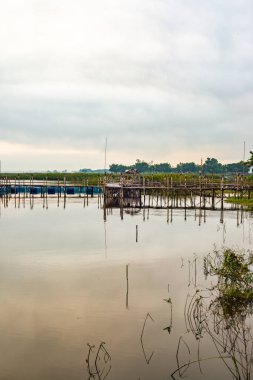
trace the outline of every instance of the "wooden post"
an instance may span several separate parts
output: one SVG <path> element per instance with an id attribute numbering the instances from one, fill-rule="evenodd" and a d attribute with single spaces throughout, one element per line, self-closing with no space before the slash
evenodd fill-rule
<path id="1" fill-rule="evenodd" d="M 15 178 L 14 183 L 14 187 L 15 201 L 15 208 L 16 206 L 16 192 L 17 194 L 16 189 L 16 176 Z"/>
<path id="2" fill-rule="evenodd" d="M 20 202 L 21 192 L 20 179 L 19 175 L 18 175 L 19 189 L 19 204 Z"/>
<path id="3" fill-rule="evenodd" d="M 58 179 L 57 184 L 57 193 L 58 205 L 59 207 L 59 201 L 60 193 L 61 189 L 60 191 L 59 177 Z"/>
<path id="4" fill-rule="evenodd" d="M 126 265 L 126 283 L 127 287 L 126 292 L 126 309 L 129 309 L 129 282 L 128 273 L 129 265 Z"/>
<path id="5" fill-rule="evenodd" d="M 66 206 L 66 177 L 64 177 L 64 210 Z"/>
<path id="6" fill-rule="evenodd" d="M 25 180 L 23 180 L 23 190 L 24 188 L 23 197 L 23 202 L 25 205 L 26 191 Z M 19 185 L 19 190 L 20 190 L 20 186 Z M 19 194 L 19 198 L 20 200 L 20 196 Z M 20 195 L 20 191 L 19 192 Z"/>
<path id="7" fill-rule="evenodd" d="M 85 178 L 83 181 L 84 195 L 84 208 L 85 206 L 85 201 L 86 197 L 85 196 L 86 191 L 85 182 Z"/>
<path id="8" fill-rule="evenodd" d="M 48 188 L 47 179 L 47 175 L 46 177 L 46 190 L 45 188 L 46 194 L 46 199 L 47 201 L 48 193 Z"/>
<path id="9" fill-rule="evenodd" d="M 146 196 L 145 187 L 145 178 L 143 175 L 143 189 L 144 203 L 143 205 L 145 209 L 145 200 Z"/>
<path id="10" fill-rule="evenodd" d="M 222 175 L 221 182 L 221 208 L 223 211 L 224 203 L 224 178 Z"/>
<path id="11" fill-rule="evenodd" d="M 29 184 L 29 195 L 30 205 L 31 203 L 32 190 L 31 181 L 31 177 L 30 175 Z"/>
<path id="12" fill-rule="evenodd" d="M 202 178 L 200 174 L 199 179 L 199 189 L 200 203 L 200 210 L 202 206 Z"/>
<path id="13" fill-rule="evenodd" d="M 215 190 L 213 186 L 212 191 L 212 208 L 214 211 L 215 207 Z"/>
<path id="14" fill-rule="evenodd" d="M 185 191 L 184 202 L 185 212 L 185 216 L 184 220 L 188 219 L 186 218 L 187 214 L 186 209 L 187 211 L 186 202 L 186 188 Z"/>
<path id="15" fill-rule="evenodd" d="M 120 204 L 121 218 L 123 221 L 123 208 L 124 198 L 123 185 L 123 181 L 121 177 L 120 190 L 120 195 L 119 193 L 120 199 Z"/>

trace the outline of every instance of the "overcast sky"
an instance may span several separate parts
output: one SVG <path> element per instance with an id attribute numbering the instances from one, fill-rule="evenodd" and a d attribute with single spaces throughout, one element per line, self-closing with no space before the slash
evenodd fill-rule
<path id="1" fill-rule="evenodd" d="M 138 158 L 147 161 L 176 163 L 190 161 L 200 163 L 201 158 L 215 157 L 222 162 L 237 162 L 243 158 L 243 143 L 246 142 L 246 158 L 253 145 L 253 2 L 249 0 L 68 0 L 0 0 L 0 158 L 2 162 L 2 170 L 31 170 L 95 168 L 104 168 L 104 151 L 106 135 L 108 139 L 107 166 L 113 162 L 131 164 Z"/>

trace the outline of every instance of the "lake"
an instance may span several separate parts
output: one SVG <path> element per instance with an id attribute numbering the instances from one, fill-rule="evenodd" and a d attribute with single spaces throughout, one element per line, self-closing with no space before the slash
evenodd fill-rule
<path id="1" fill-rule="evenodd" d="M 203 259 L 205 255 L 225 246 L 252 251 L 252 214 L 238 210 L 225 210 L 221 218 L 221 212 L 192 210 L 187 210 L 186 219 L 184 210 L 158 210 L 154 209 L 131 212 L 125 210 L 122 221 L 118 209 L 106 210 L 106 219 L 97 198 L 90 199 L 86 205 L 81 197 L 58 204 L 56 200 L 49 198 L 47 204 L 41 199 L 35 199 L 32 204 L 27 200 L 18 204 L 11 199 L 5 208 L 1 199 L 0 236 L 0 335 L 0 354 L 1 360 L 0 379 L 17 380 L 78 380 L 82 379 L 135 380 L 157 380 L 170 379 L 172 373 L 181 367 L 174 375 L 175 380 L 185 375 L 189 379 L 233 379 L 231 368 L 233 364 L 227 353 L 219 352 L 210 333 L 200 337 L 194 333 L 187 311 L 190 297 L 200 290 L 209 289 L 214 279 L 206 278 L 203 271 Z M 251 315 L 246 322 L 251 326 Z"/>

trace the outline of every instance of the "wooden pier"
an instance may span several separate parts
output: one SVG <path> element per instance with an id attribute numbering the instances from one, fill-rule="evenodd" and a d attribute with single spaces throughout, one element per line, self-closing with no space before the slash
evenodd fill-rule
<path id="1" fill-rule="evenodd" d="M 104 196 L 104 203 L 106 208 L 112 207 L 127 208 L 191 208 L 220 209 L 224 209 L 224 201 L 231 197 L 251 199 L 253 188 L 253 184 L 247 183 L 243 177 L 237 176 L 230 182 L 224 180 L 224 176 L 217 180 L 213 180 L 212 178 L 200 176 L 198 179 L 194 178 L 190 180 L 185 176 L 176 181 L 171 177 L 167 176 L 164 181 L 158 182 L 153 181 L 140 176 L 126 179 L 123 175 L 120 182 L 115 183 L 111 182 L 107 183 L 105 181 L 103 190 Z"/>
<path id="2" fill-rule="evenodd" d="M 21 204 L 25 205 L 27 199 L 28 200 L 32 209 L 35 200 L 41 198 L 43 203 L 43 207 L 48 207 L 48 199 L 56 199 L 59 207 L 61 201 L 66 208 L 67 199 L 72 198 L 83 198 L 83 204 L 88 206 L 88 198 L 98 197 L 99 204 L 101 204 L 103 187 L 100 184 L 95 186 L 88 183 L 88 180 L 80 182 L 67 182 L 65 179 L 61 181 L 49 181 L 46 179 L 42 181 L 36 180 L 35 182 L 31 176 L 31 180 L 22 180 L 18 178 L 11 180 L 7 178 L 0 178 L 0 206 L 3 202 L 4 207 L 8 207 L 8 203 L 13 199 L 15 206 L 20 207 Z"/>
<path id="3" fill-rule="evenodd" d="M 49 181 L 46 179 L 42 181 L 34 181 L 33 179 L 27 180 L 21 180 L 17 179 L 13 180 L 10 180 L 6 178 L 0 178 L 0 196 L 19 196 L 21 195 L 27 197 L 31 195 L 39 197 L 56 196 L 56 197 L 77 196 L 87 196 L 87 195 L 92 197 L 96 194 L 102 194 L 102 185 L 97 186 L 91 185 L 86 181 L 76 183 L 72 182 L 68 182 L 64 179 L 63 181 Z"/>
<path id="4" fill-rule="evenodd" d="M 18 179 L 10 180 L 6 178 L 0 178 L 0 206 L 2 202 L 4 207 L 8 207 L 9 202 L 13 200 L 15 204 L 15 207 L 20 207 L 21 203 L 24 207 L 26 202 L 28 199 L 31 209 L 33 209 L 35 200 L 40 198 L 42 199 L 43 207 L 48 208 L 48 201 L 55 198 L 58 206 L 62 203 L 64 208 L 66 207 L 67 199 L 72 198 L 83 198 L 83 205 L 88 205 L 88 198 L 92 198 L 97 195 L 99 204 L 101 204 L 102 196 L 102 186 L 94 186 L 89 184 L 87 180 L 82 183 L 78 182 L 68 182 L 64 179 L 63 181 L 49 181 L 46 179 L 43 181 L 35 181 L 31 178 L 30 180 L 22 180 Z"/>
<path id="5" fill-rule="evenodd" d="M 198 208 L 215 210 L 224 208 L 224 202 L 231 197 L 251 199 L 253 192 L 253 183 L 248 181 L 244 176 L 236 176 L 229 181 L 222 177 L 218 179 L 202 176 L 189 178 L 189 176 L 179 175 L 176 181 L 174 176 L 165 175 L 161 181 L 154 181 L 151 175 L 146 177 L 139 175 L 123 175 L 114 183 L 111 176 L 106 175 L 95 185 L 91 184 L 86 180 L 82 182 L 67 182 L 65 178 L 61 181 L 49 181 L 46 179 L 42 181 L 34 181 L 32 177 L 28 180 L 0 178 L 0 197 L 19 199 L 23 197 L 59 198 L 78 197 L 93 197 L 95 194 L 104 199 L 103 204 L 104 208 L 129 208 L 133 209 L 138 208 L 176 208 L 189 209 Z"/>

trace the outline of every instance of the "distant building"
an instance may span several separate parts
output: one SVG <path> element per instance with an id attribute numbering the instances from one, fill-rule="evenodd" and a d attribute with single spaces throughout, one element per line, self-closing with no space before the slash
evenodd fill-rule
<path id="1" fill-rule="evenodd" d="M 253 174 L 253 166 L 252 164 L 249 168 L 249 169 L 248 173 L 251 174 Z"/>
<path id="2" fill-rule="evenodd" d="M 127 169 L 129 170 L 125 170 L 125 174 L 135 175 L 139 173 L 138 172 L 136 169 Z"/>

